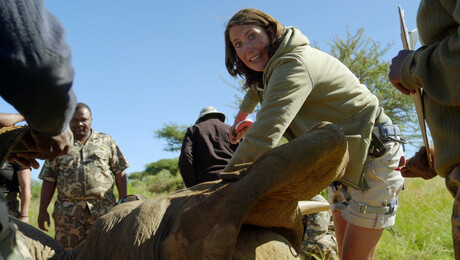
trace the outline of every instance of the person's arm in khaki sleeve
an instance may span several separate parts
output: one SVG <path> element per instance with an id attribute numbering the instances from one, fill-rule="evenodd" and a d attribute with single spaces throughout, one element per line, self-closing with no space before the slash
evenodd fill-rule
<path id="1" fill-rule="evenodd" d="M 17 113 L 0 113 L 0 127 L 3 127 L 12 126 L 17 123 L 21 122 L 25 120 L 23 116 L 21 114 Z"/>
<path id="2" fill-rule="evenodd" d="M 49 228 L 50 224 L 50 219 L 49 214 L 47 210 L 48 207 L 54 194 L 56 187 L 56 183 L 51 181 L 43 180 L 41 191 L 40 205 L 39 207 L 38 224 L 39 228 L 47 232 L 48 230 L 45 226 L 45 222 Z"/>
<path id="3" fill-rule="evenodd" d="M 299 111 L 312 90 L 313 84 L 312 80 L 303 80 L 311 78 L 309 72 L 301 62 L 297 59 L 292 59 L 280 61 L 273 65 L 274 69 L 267 87 L 265 85 L 264 100 L 260 108 L 257 113 L 255 121 L 240 143 L 224 171 L 230 171 L 233 166 L 244 163 L 252 162 L 265 152 L 271 149 L 277 144 L 288 127 Z M 239 111 L 247 111 L 241 106 Z"/>
<path id="4" fill-rule="evenodd" d="M 20 202 L 21 200 L 20 207 L 20 209 L 21 207 L 19 219 L 27 224 L 29 221 L 28 215 L 29 211 L 29 207 L 31 196 L 31 172 L 30 168 L 25 168 L 27 169 L 18 170 L 17 172 L 17 176 L 20 188 Z"/>
<path id="5" fill-rule="evenodd" d="M 230 141 L 233 145 L 234 144 L 238 143 L 243 137 L 247 131 L 240 132 L 235 135 L 235 131 L 234 131 L 237 124 L 241 121 L 247 118 L 248 115 L 252 113 L 255 109 L 255 107 L 259 104 L 259 100 L 256 92 L 250 89 L 249 89 L 244 97 L 237 115 L 236 116 L 233 124 L 229 130 L 229 135 Z"/>
<path id="6" fill-rule="evenodd" d="M 125 171 L 118 172 L 120 173 L 115 174 L 115 180 L 119 196 L 119 200 L 124 197 L 127 196 L 127 179 Z"/>
<path id="7" fill-rule="evenodd" d="M 452 12 L 453 17 L 447 16 L 444 9 L 436 9 L 429 12 L 436 12 L 432 16 L 441 19 L 448 19 L 436 21 L 438 23 L 449 23 L 456 20 L 456 24 L 449 24 L 453 32 L 446 37 L 435 41 L 431 38 L 431 42 L 424 42 L 423 46 L 414 51 L 408 50 L 401 50 L 392 60 L 390 65 L 389 78 L 392 84 L 401 92 L 407 95 L 415 93 L 415 89 L 422 87 L 427 94 L 439 103 L 446 105 L 456 106 L 460 105 L 460 89 L 457 84 L 460 80 L 460 73 L 458 73 L 460 66 L 460 25 L 458 21 L 460 20 L 460 12 L 456 11 Z"/>

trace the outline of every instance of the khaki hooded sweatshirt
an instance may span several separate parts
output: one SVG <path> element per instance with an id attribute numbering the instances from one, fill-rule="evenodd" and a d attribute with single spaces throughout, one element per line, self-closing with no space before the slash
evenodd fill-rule
<path id="1" fill-rule="evenodd" d="M 337 59 L 321 51 L 311 47 L 307 38 L 297 28 L 288 27 L 276 51 L 269 61 L 263 73 L 263 88 L 251 88 L 247 93 L 240 107 L 241 112 L 252 113 L 259 102 L 261 106 L 254 123 L 243 139 L 227 167 L 236 164 L 255 161 L 263 153 L 277 145 L 283 134 L 290 140 L 302 135 L 314 125 L 322 121 L 329 121 L 340 127 L 347 137 L 350 160 L 345 175 L 340 181 L 359 189 L 367 189 L 363 176 L 363 169 L 368 150 L 376 113 L 378 109 L 378 99 L 363 85 L 359 81 L 351 71 Z"/>

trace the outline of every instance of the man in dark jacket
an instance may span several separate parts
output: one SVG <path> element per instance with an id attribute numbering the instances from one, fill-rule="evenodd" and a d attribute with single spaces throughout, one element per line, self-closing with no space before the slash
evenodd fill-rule
<path id="1" fill-rule="evenodd" d="M 231 144 L 228 133 L 231 126 L 224 123 L 225 119 L 225 115 L 217 110 L 213 107 L 207 106 L 202 109 L 198 119 L 194 125 L 188 128 L 184 138 L 179 159 L 179 166 L 182 177 L 184 180 L 186 187 L 190 187 L 200 183 L 219 179 L 218 175 L 225 167 L 239 144 Z"/>

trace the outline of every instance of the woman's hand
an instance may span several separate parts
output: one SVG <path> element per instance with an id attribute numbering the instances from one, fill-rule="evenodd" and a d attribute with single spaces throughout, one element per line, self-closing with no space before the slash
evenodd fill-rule
<path id="1" fill-rule="evenodd" d="M 232 144 L 235 144 L 239 142 L 243 137 L 249 129 L 249 128 L 244 129 L 241 131 L 240 132 L 236 132 L 236 125 L 240 122 L 247 118 L 247 116 L 250 114 L 239 111 L 232 126 L 229 131 L 229 135 L 230 141 Z"/>
<path id="2" fill-rule="evenodd" d="M 49 213 L 45 210 L 41 211 L 40 209 L 39 213 L 37 221 L 38 221 L 38 225 L 40 229 L 46 232 L 48 232 L 48 228 L 46 227 L 47 226 L 50 227 L 50 220 Z M 44 225 L 46 224 L 46 226 Z"/>
<path id="3" fill-rule="evenodd" d="M 247 127 L 242 129 L 241 131 L 237 132 L 236 131 L 235 126 L 232 126 L 230 129 L 229 135 L 231 143 L 234 144 L 238 143 L 244 136 L 248 131 L 250 129 Z"/>

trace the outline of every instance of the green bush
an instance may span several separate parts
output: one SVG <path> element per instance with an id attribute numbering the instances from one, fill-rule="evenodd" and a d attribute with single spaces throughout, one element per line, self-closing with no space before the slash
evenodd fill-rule
<path id="1" fill-rule="evenodd" d="M 155 175 L 165 170 L 167 170 L 171 175 L 176 176 L 179 171 L 178 164 L 178 158 L 174 158 L 172 159 L 162 159 L 151 163 L 146 166 L 145 173 L 149 174 L 150 175 Z"/>
<path id="2" fill-rule="evenodd" d="M 128 180 L 144 180 L 144 178 L 148 175 L 144 172 L 133 172 L 127 175 Z"/>
<path id="3" fill-rule="evenodd" d="M 37 180 L 33 179 L 31 181 L 31 194 L 32 198 L 30 199 L 38 199 L 40 198 L 41 190 L 42 181 L 41 180 Z"/>
<path id="4" fill-rule="evenodd" d="M 147 164 L 145 170 L 141 172 L 133 172 L 128 175 L 128 180 L 132 181 L 137 180 L 142 181 L 146 181 L 149 176 L 159 175 L 157 174 L 162 173 L 168 175 L 168 174 L 172 176 L 176 177 L 178 172 L 179 172 L 178 163 L 178 158 L 175 158 L 171 159 L 163 159 Z"/>
<path id="5" fill-rule="evenodd" d="M 180 176 L 172 176 L 168 171 L 164 170 L 159 173 L 155 175 L 149 175 L 145 177 L 145 178 L 141 180 L 137 179 L 131 181 L 131 185 L 144 192 L 140 193 L 144 196 L 154 196 L 160 194 L 165 194 L 173 192 L 177 190 L 185 188 L 185 184 Z M 150 194 L 142 194 L 146 191 Z"/>

